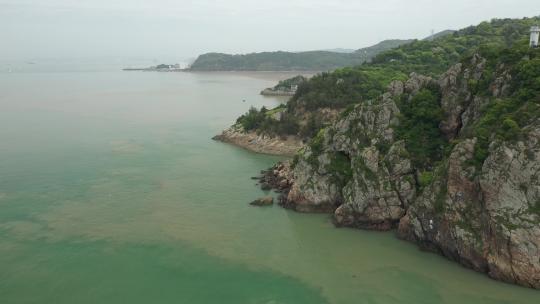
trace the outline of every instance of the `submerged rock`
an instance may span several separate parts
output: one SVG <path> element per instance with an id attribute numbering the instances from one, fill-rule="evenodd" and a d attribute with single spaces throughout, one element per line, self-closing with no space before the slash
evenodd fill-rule
<path id="1" fill-rule="evenodd" d="M 261 198 L 260 198 L 251 202 L 250 205 L 255 206 L 269 206 L 273 205 L 274 199 L 273 197 L 269 196 Z"/>

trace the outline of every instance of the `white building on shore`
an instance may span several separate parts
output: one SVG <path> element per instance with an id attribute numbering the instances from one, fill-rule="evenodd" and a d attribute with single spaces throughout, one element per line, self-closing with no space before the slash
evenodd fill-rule
<path id="1" fill-rule="evenodd" d="M 536 25 L 537 26 L 532 26 L 530 32 L 530 47 L 537 48 L 535 47 L 539 47 L 540 28 L 540 26 Z"/>

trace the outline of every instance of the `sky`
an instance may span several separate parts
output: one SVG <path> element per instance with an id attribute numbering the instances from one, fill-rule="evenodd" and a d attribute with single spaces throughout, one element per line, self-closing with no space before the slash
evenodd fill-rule
<path id="1" fill-rule="evenodd" d="M 458 29 L 494 18 L 511 18 L 540 15 L 540 0 L 446 0 L 442 1 L 416 0 L 196 0 L 0 0 L 0 60 L 31 60 L 35 58 L 75 58 L 108 57 L 175 58 L 179 60 L 193 57 L 206 52 L 244 53 L 281 50 L 294 51 L 340 48 L 356 49 L 374 44 L 385 39 L 396 38 L 405 39 L 427 37 L 432 30 Z"/>

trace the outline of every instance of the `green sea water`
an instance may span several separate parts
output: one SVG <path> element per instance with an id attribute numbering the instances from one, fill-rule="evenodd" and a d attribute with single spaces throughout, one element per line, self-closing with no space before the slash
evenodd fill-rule
<path id="1" fill-rule="evenodd" d="M 249 179 L 281 158 L 256 154 L 209 139 L 251 106 L 274 106 L 281 101 L 257 95 L 261 89 L 272 85 L 281 75 L 265 73 L 255 74 L 227 73 L 149 73 L 105 71 L 81 72 L 40 72 L 0 74 L 0 303 L 378 303 L 540 303 L 540 292 L 494 281 L 436 255 L 419 251 L 414 245 L 396 239 L 393 234 L 334 228 L 328 215 L 297 214 L 277 207 L 257 208 L 248 206 L 248 202 L 265 194 Z"/>

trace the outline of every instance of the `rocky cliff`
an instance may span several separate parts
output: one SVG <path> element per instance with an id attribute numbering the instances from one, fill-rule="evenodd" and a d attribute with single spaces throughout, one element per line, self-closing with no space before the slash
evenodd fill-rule
<path id="1" fill-rule="evenodd" d="M 432 250 L 475 270 L 488 273 L 492 278 L 540 289 L 540 121 L 537 97 L 526 97 L 514 80 L 528 76 L 515 67 L 528 65 L 532 59 L 524 57 L 511 65 L 489 61 L 478 54 L 452 67 L 437 79 L 414 74 L 405 82 L 393 81 L 384 95 L 342 113 L 335 123 L 324 129 L 295 157 L 289 189 L 283 199 L 283 205 L 301 212 L 332 212 L 337 226 L 382 230 L 398 229 L 398 236 L 417 243 L 423 248 Z M 422 125 L 426 118 L 439 117 L 434 131 L 427 124 L 418 128 L 420 135 L 402 131 L 417 120 Z M 432 150 L 424 154 L 422 146 Z M 514 121 L 515 115 L 519 115 L 519 124 Z M 432 97 L 435 104 L 428 104 Z"/>

